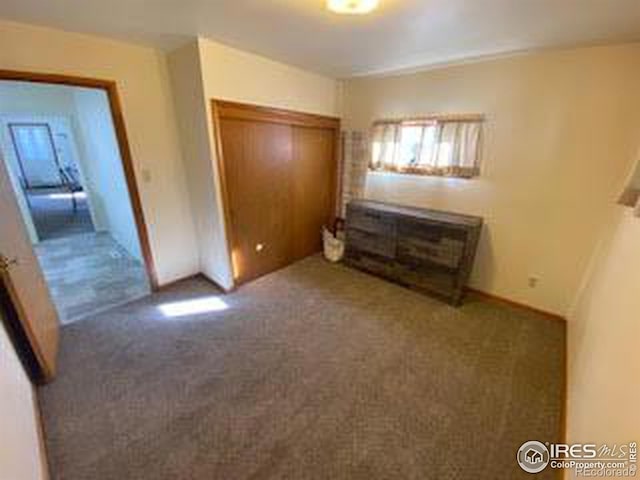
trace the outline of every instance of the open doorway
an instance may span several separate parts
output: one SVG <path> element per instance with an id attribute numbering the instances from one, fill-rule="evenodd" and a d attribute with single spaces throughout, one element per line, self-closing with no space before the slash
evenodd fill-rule
<path id="1" fill-rule="evenodd" d="M 22 115 L 20 121 L 15 114 L 3 115 L 1 122 L 5 125 L 10 137 L 11 143 L 6 150 L 5 158 L 14 160 L 10 172 L 12 177 L 17 179 L 27 205 L 29 214 L 24 218 L 34 244 L 47 240 L 67 237 L 74 234 L 95 232 L 95 226 L 86 196 L 86 180 L 81 173 L 77 144 L 72 131 L 69 117 Z M 0 83 L 0 90 L 7 88 Z"/>
<path id="2" fill-rule="evenodd" d="M 131 169 L 123 159 L 123 125 L 116 125 L 117 117 L 112 110 L 113 102 L 109 89 L 69 84 L 64 85 L 39 81 L 0 80 L 0 148 L 24 223 L 62 323 L 71 323 L 96 313 L 147 295 L 151 290 L 153 282 L 148 243 L 139 205 Z"/>

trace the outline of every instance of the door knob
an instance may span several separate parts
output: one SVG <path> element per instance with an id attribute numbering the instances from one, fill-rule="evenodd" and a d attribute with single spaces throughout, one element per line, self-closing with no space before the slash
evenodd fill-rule
<path id="1" fill-rule="evenodd" d="M 4 272 L 8 271 L 11 267 L 18 264 L 18 260 L 19 259 L 15 258 L 10 259 L 5 256 L 6 255 L 0 254 L 0 272 Z"/>

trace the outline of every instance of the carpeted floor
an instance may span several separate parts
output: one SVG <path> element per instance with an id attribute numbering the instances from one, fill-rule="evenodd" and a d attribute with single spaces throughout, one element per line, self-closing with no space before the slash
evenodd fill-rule
<path id="1" fill-rule="evenodd" d="M 471 299 L 459 310 L 381 280 L 313 257 L 253 282 L 228 295 L 221 295 L 205 280 L 189 280 L 137 302 L 63 328 L 58 380 L 39 391 L 54 479 L 74 480 L 413 479 L 500 479 L 531 478 L 516 465 L 516 451 L 525 440 L 559 441 L 563 395 L 564 325 L 526 312 Z M 554 478 L 552 471 L 546 471 L 535 478 Z"/>

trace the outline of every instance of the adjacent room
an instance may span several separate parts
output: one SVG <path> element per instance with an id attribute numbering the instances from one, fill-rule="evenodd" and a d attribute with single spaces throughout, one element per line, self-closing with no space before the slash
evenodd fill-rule
<path id="1" fill-rule="evenodd" d="M 6 0 L 0 7 L 0 462 L 0 480 L 425 479 L 627 478 L 637 476 L 640 413 L 639 369 L 640 307 L 640 4 L 635 0 L 426 0 L 242 0 L 178 4 L 114 0 L 108 4 Z"/>
<path id="2" fill-rule="evenodd" d="M 69 323 L 149 294 L 150 288 L 107 97 L 102 90 L 59 85 L 6 81 L 0 81 L 0 123 L 3 156 L 20 212 L 62 323 Z"/>

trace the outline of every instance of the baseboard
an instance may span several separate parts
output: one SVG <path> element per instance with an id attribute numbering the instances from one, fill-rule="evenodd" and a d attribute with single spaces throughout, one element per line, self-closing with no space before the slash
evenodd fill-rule
<path id="1" fill-rule="evenodd" d="M 161 292 L 172 288 L 178 284 L 182 282 L 190 280 L 195 278 L 200 274 L 193 274 L 187 276 L 178 278 L 162 284 L 158 286 L 157 291 L 157 292 Z"/>
<path id="2" fill-rule="evenodd" d="M 541 309 L 522 303 L 492 294 L 483 291 L 468 287 L 467 291 L 486 300 L 507 305 L 524 310 L 538 314 L 551 320 L 557 321 L 566 322 L 566 318 L 564 316 Z"/>
<path id="3" fill-rule="evenodd" d="M 225 288 L 222 286 L 216 281 L 205 274 L 203 273 L 199 273 L 201 274 L 196 275 L 196 277 L 201 278 L 205 280 L 209 283 L 210 283 L 218 289 L 227 294 L 231 293 L 236 290 L 237 287 L 235 285 L 230 288 Z"/>
<path id="4" fill-rule="evenodd" d="M 170 289 L 180 283 L 190 280 L 204 280 L 212 285 L 217 289 L 221 291 L 226 294 L 233 292 L 236 288 L 235 286 L 231 288 L 224 288 L 216 281 L 212 279 L 203 273 L 201 272 L 195 274 L 189 275 L 169 282 L 164 284 L 159 287 L 158 291 L 164 291 Z"/>

